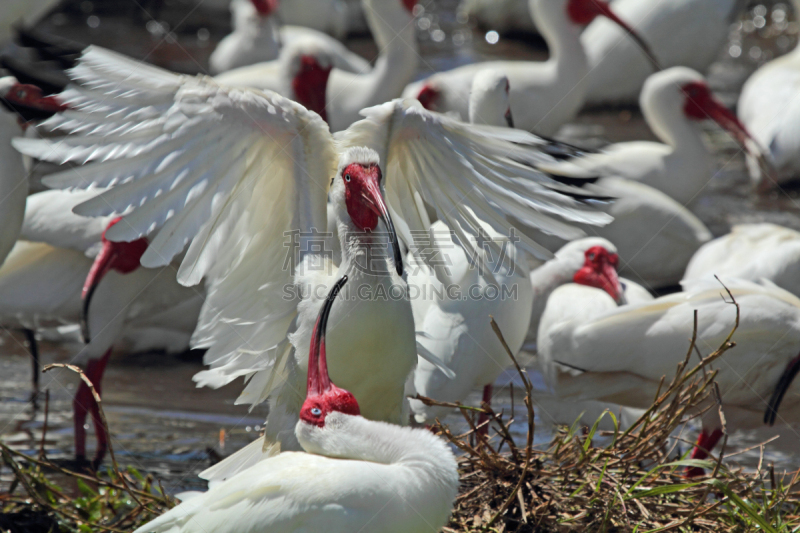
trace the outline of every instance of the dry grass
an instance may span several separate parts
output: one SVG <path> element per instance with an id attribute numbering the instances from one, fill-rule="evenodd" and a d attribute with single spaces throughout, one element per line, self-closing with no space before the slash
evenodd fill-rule
<path id="1" fill-rule="evenodd" d="M 492 324 L 526 385 L 527 439 L 523 445 L 514 441 L 510 427 L 512 422 L 484 405 L 481 410 L 457 405 L 472 429 L 468 433 L 454 436 L 447 426 L 438 424 L 438 431 L 460 450 L 461 490 L 447 532 L 495 531 L 500 532 L 633 532 L 687 531 L 716 533 L 760 531 L 786 533 L 800 532 L 800 471 L 779 475 L 761 462 L 758 471 L 750 473 L 728 467 L 722 460 L 728 436 L 725 430 L 720 453 L 714 460 L 670 460 L 670 437 L 676 429 L 697 415 L 702 406 L 719 410 L 724 430 L 725 422 L 713 371 L 708 366 L 736 344 L 731 340 L 738 324 L 738 304 L 736 324 L 723 344 L 693 369 L 688 365 L 695 346 L 697 318 L 695 313 L 695 335 L 671 382 L 663 380 L 651 408 L 627 431 L 597 432 L 599 420 L 587 432 L 575 427 L 560 431 L 545 450 L 533 448 L 534 423 L 531 382 L 513 357 L 493 319 Z M 479 412 L 488 414 L 491 439 L 481 435 L 476 427 Z M 707 470 L 706 477 L 686 479 L 683 474 L 687 466 L 701 466 Z M 602 434 L 610 444 L 594 447 L 593 438 Z M 615 428 L 619 427 L 613 413 L 607 412 Z M 428 403 L 448 405 L 421 397 Z"/>
<path id="2" fill-rule="evenodd" d="M 38 457 L 29 456 L 13 449 L 0 442 L 0 452 L 3 464 L 13 472 L 14 478 L 7 490 L 0 493 L 0 532 L 31 533 L 40 531 L 44 533 L 72 532 L 89 533 L 108 531 L 121 533 L 131 531 L 174 506 L 174 500 L 165 495 L 162 487 L 150 475 L 144 476 L 132 467 L 121 470 L 117 462 L 111 441 L 108 442 L 112 466 L 100 472 L 81 472 L 68 469 L 47 459 L 44 452 L 44 445 L 47 428 L 47 401 L 45 407 L 45 425 Z M 81 378 L 90 388 L 100 408 L 102 421 L 108 432 L 108 427 L 100 398 L 94 387 L 82 371 L 73 365 L 59 365 L 46 366 L 44 371 L 57 367 L 65 367 L 80 374 Z M 77 487 L 77 494 L 58 485 L 56 479 L 65 480 Z"/>

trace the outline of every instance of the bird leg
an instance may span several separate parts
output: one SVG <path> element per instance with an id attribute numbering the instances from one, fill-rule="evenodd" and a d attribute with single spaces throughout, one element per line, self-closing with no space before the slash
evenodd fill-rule
<path id="1" fill-rule="evenodd" d="M 707 458 L 710 452 L 716 445 L 722 436 L 722 429 L 716 428 L 709 434 L 704 428 L 701 432 L 691 455 L 691 459 L 703 460 Z M 684 475 L 688 478 L 697 477 L 704 475 L 704 470 L 700 467 L 687 467 L 686 471 Z"/>
<path id="2" fill-rule="evenodd" d="M 94 398 L 88 385 L 82 381 L 73 401 L 76 462 L 81 463 L 86 463 L 86 439 L 85 424 L 87 413 L 91 411 L 97 442 L 97 448 L 92 464 L 95 469 L 99 466 L 107 450 L 108 436 L 101 418 L 98 405 Z M 100 359 L 92 359 L 88 362 L 85 374 L 100 396 L 102 388 L 102 379 L 111 351 L 110 347 Z"/>
<path id="3" fill-rule="evenodd" d="M 481 413 L 478 420 L 478 434 L 484 436 L 488 435 L 488 424 L 482 427 L 479 427 L 483 424 L 486 423 L 489 419 L 488 415 L 484 413 Z M 486 384 L 483 390 L 482 404 L 486 404 L 487 406 L 491 406 L 491 401 L 493 388 L 493 384 Z"/>

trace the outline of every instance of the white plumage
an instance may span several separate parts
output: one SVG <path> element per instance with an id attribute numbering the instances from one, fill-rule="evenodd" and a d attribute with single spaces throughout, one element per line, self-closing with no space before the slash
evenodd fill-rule
<path id="1" fill-rule="evenodd" d="M 740 94 L 738 104 L 738 116 L 755 138 L 769 153 L 776 171 L 766 178 L 763 172 L 756 172 L 751 164 L 751 175 L 753 182 L 764 188 L 791 180 L 800 173 L 800 106 L 800 47 L 796 47 L 793 51 L 768 63 L 757 70 L 745 83 Z M 800 13 L 800 1 L 792 0 L 795 13 Z"/>
<path id="2" fill-rule="evenodd" d="M 325 329 L 335 292 L 347 281 L 344 277 L 328 296 L 316 322 L 314 340 L 308 358 L 307 399 L 294 430 L 297 439 L 306 453 L 288 452 L 271 457 L 212 487 L 208 492 L 195 496 L 139 529 L 136 533 L 216 531 L 220 533 L 250 531 L 293 532 L 297 531 L 412 533 L 438 530 L 446 523 L 456 496 L 459 480 L 454 456 L 446 444 L 426 430 L 405 428 L 358 417 L 359 408 L 348 391 L 340 389 L 331 383 L 327 371 Z"/>
<path id="3" fill-rule="evenodd" d="M 742 224 L 733 227 L 730 233 L 706 243 L 694 254 L 686 269 L 683 280 L 688 281 L 698 278 L 709 278 L 715 275 L 728 278 L 733 277 L 757 282 L 763 278 L 796 295 L 800 295 L 800 233 L 792 229 L 768 223 Z"/>
<path id="4" fill-rule="evenodd" d="M 449 375 L 442 366 L 420 357 L 413 376 L 413 388 L 421 395 L 448 402 L 461 402 L 477 387 L 485 387 L 485 396 L 489 399 L 492 385 L 503 370 L 512 363 L 490 325 L 490 316 L 497 322 L 510 349 L 515 355 L 522 345 L 527 330 L 532 302 L 532 291 L 527 279 L 528 269 L 524 261 L 518 261 L 516 247 L 508 235 L 497 234 L 485 227 L 487 237 L 499 243 L 500 253 L 490 252 L 485 259 L 488 272 L 482 272 L 452 240 L 450 229 L 438 220 L 430 228 L 430 244 L 422 253 L 437 254 L 430 269 L 422 259 L 414 260 L 414 252 L 409 252 L 409 290 L 417 296 L 411 299 L 417 335 L 418 352 L 432 355 L 453 373 Z M 474 77 L 470 102 L 470 123 L 504 127 L 510 119 L 508 78 L 499 71 L 485 70 Z M 442 418 L 448 410 L 440 407 L 426 406 L 421 401 L 411 400 L 411 408 L 417 423 L 433 422 L 437 417 Z"/>
<path id="5" fill-rule="evenodd" d="M 612 5 L 616 13 L 631 26 L 649 45 L 663 67 L 685 66 L 705 74 L 713 61 L 717 59 L 721 48 L 727 40 L 730 24 L 741 12 L 744 2 L 737 0 L 615 0 Z M 626 34 L 609 21 L 598 19 L 591 23 L 581 35 L 581 41 L 586 51 L 589 68 L 586 80 L 587 87 L 586 100 L 591 104 L 636 102 L 645 81 L 653 72 L 653 67 Z"/>
<path id="6" fill-rule="evenodd" d="M 663 143 L 636 141 L 613 144 L 605 147 L 601 152 L 588 154 L 570 159 L 563 167 L 575 165 L 586 172 L 597 175 L 612 175 L 641 182 L 666 194 L 681 204 L 687 205 L 696 200 L 712 179 L 717 168 L 716 160 L 706 147 L 701 127 L 702 120 L 712 119 L 733 134 L 746 150 L 758 151 L 732 113 L 713 97 L 702 75 L 686 67 L 673 67 L 650 76 L 644 84 L 640 98 L 640 107 L 649 126 Z"/>
<path id="7" fill-rule="evenodd" d="M 684 359 L 692 334 L 694 309 L 698 315 L 697 348 L 705 356 L 717 349 L 733 327 L 737 309 L 721 297 L 728 295 L 717 280 L 696 280 L 685 285 L 685 291 L 638 304 L 619 307 L 602 291 L 572 284 L 561 287 L 551 295 L 539 327 L 539 357 L 549 383 L 561 398 L 596 399 L 642 408 L 650 406 L 662 375 L 668 379 L 674 375 L 677 364 Z M 782 375 L 793 365 L 800 365 L 800 299 L 772 285 L 763 286 L 741 280 L 722 278 L 741 308 L 739 328 L 733 338 L 737 345 L 714 364 L 723 405 L 736 409 L 737 417 L 728 417 L 728 428 L 746 427 L 763 418 Z M 782 423 L 795 420 L 800 401 L 795 383 L 784 398 L 776 419 Z M 702 419 L 706 437 L 709 431 L 721 427 L 716 410 L 712 409 Z"/>
<path id="8" fill-rule="evenodd" d="M 287 78 L 284 64 L 291 57 L 286 57 L 286 49 L 313 54 L 317 51 L 328 59 L 334 68 L 328 80 L 325 104 L 328 122 L 332 131 L 341 131 L 360 118 L 359 113 L 363 108 L 381 104 L 399 96 L 415 74 L 419 58 L 415 32 L 414 19 L 406 0 L 364 0 L 364 10 L 381 54 L 372 68 L 365 60 L 355 61 L 352 56 L 359 57 L 345 49 L 342 44 L 327 36 L 306 35 L 302 30 L 293 38 L 287 41 L 279 59 L 268 63 L 261 63 L 232 70 L 216 77 L 218 82 L 227 86 L 275 91 L 285 96 L 293 97 L 289 89 L 291 78 Z"/>
<path id="9" fill-rule="evenodd" d="M 581 235 L 566 222 L 605 223 L 608 217 L 555 190 L 562 187 L 529 165 L 542 158 L 540 139 L 521 131 L 473 126 L 423 110 L 417 102 L 397 100 L 362 111 L 367 116 L 334 139 L 318 115 L 276 94 L 221 86 L 209 79 L 178 76 L 90 46 L 71 73 L 78 85 L 61 96 L 72 108 L 44 126 L 73 133 L 58 142 L 21 139 L 15 145 L 24 152 L 54 162 L 94 163 L 58 173 L 48 180 L 51 185 L 82 188 L 114 185 L 110 190 L 75 208 L 77 214 L 94 216 L 132 211 L 106 233 L 110 240 L 127 241 L 150 235 L 151 241 L 141 264 L 152 267 L 166 265 L 189 245 L 177 275 L 180 282 L 191 286 L 205 278 L 208 293 L 194 338 L 195 346 L 207 347 L 206 361 L 212 368 L 196 377 L 202 383 L 219 387 L 243 375 L 250 379 L 242 399 L 257 403 L 273 393 L 278 399 L 267 429 L 290 448 L 297 446 L 291 433 L 302 399 L 292 381 L 303 377 L 312 319 L 319 304 L 318 296 L 302 298 L 296 291 L 297 282 L 328 286 L 337 270 L 310 246 L 327 225 L 327 198 L 330 190 L 343 251 L 339 274 L 352 275 L 352 287 L 405 290 L 405 283 L 392 271 L 401 267 L 390 256 L 395 246 L 374 246 L 353 220 L 383 210 L 376 180 L 385 190 L 386 220 L 392 217 L 400 240 L 410 246 L 430 225 L 428 210 L 454 230 L 461 246 L 473 253 L 480 223 L 499 233 L 507 230 L 506 214 L 524 215 L 527 224 L 571 238 Z M 362 400 L 366 418 L 397 421 L 402 417 L 403 385 L 416 360 L 412 312 L 406 296 L 386 301 L 358 295 L 336 301 L 331 318 L 331 376 Z M 346 200 L 345 176 L 336 173 L 338 159 L 353 157 L 357 172 L 366 174 L 359 186 L 372 187 L 360 214 Z M 546 251 L 525 237 L 518 244 L 520 249 L 546 258 Z M 359 271 L 359 258 L 371 252 L 377 263 Z M 306 272 L 298 267 L 317 261 L 318 269 Z"/>
<path id="10" fill-rule="evenodd" d="M 479 71 L 490 68 L 499 70 L 508 76 L 511 86 L 511 99 L 512 111 L 517 127 L 544 135 L 554 135 L 559 127 L 574 117 L 584 104 L 585 86 L 581 82 L 588 73 L 587 57 L 579 38 L 582 27 L 570 14 L 575 13 L 590 20 L 605 3 L 596 1 L 589 3 L 582 0 L 530 0 L 531 12 L 543 37 L 547 42 L 551 57 L 545 62 L 513 61 L 500 61 L 480 62 L 437 73 L 426 79 L 409 85 L 402 94 L 406 97 L 419 98 L 430 108 L 442 112 L 457 112 L 463 119 L 468 117 L 469 93 L 473 78 Z"/>

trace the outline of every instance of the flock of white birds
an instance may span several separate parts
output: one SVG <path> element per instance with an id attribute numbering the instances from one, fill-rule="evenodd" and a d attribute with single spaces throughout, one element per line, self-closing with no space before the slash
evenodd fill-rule
<path id="1" fill-rule="evenodd" d="M 98 390 L 112 350 L 204 348 L 206 369 L 194 376 L 198 386 L 220 387 L 243 377 L 245 385 L 237 403 L 270 405 L 263 436 L 203 473 L 209 491 L 182 495 L 182 503 L 138 532 L 261 531 L 436 531 L 446 523 L 459 487 L 455 459 L 444 442 L 422 427 L 449 412 L 408 398 L 416 394 L 459 403 L 478 387 L 490 403 L 493 383 L 510 362 L 488 322 L 494 316 L 512 352 L 530 354 L 559 402 L 603 402 L 627 408 L 648 408 L 661 382 L 685 357 L 697 313 L 697 348 L 705 356 L 719 346 L 733 326 L 737 309 L 720 295 L 732 294 L 741 309 L 735 347 L 717 363 L 717 379 L 729 429 L 795 423 L 800 415 L 800 296 L 800 232 L 770 224 L 741 225 L 716 240 L 690 209 L 718 168 L 704 141 L 702 122 L 715 121 L 745 153 L 756 190 L 768 190 L 798 175 L 800 160 L 800 50 L 765 64 L 747 81 L 735 114 L 717 99 L 703 78 L 745 2 L 734 0 L 556 0 L 500 1 L 467 0 L 462 8 L 497 25 L 536 27 L 551 50 L 548 61 L 481 61 L 418 80 L 419 52 L 415 34 L 416 0 L 362 0 L 363 13 L 380 53 L 372 64 L 341 44 L 354 6 L 337 0 L 232 0 L 233 29 L 209 58 L 212 77 L 175 74 L 99 47 L 70 45 L 25 30 L 17 37 L 28 55 L 63 68 L 70 81 L 58 92 L 37 82 L 38 64 L 23 70 L 19 61 L 4 60 L 7 76 L 0 78 L 0 224 L 0 322 L 30 331 L 54 324 L 78 324 L 86 346 L 75 357 Z M 637 102 L 658 142 L 625 142 L 590 151 L 549 138 L 588 104 Z M 108 442 L 88 387 L 81 385 L 74 399 L 76 459 L 86 461 L 85 418 L 93 416 L 97 438 L 94 467 L 102 461 Z M 719 417 L 715 408 L 701 414 L 702 431 L 691 457 L 705 459 L 723 433 Z M 31 194 L 30 158 L 58 165 L 42 181 L 50 190 Z M 11 3 L 24 16 L 43 6 L 28 1 Z M 655 299 L 653 292 L 680 284 L 681 290 Z"/>

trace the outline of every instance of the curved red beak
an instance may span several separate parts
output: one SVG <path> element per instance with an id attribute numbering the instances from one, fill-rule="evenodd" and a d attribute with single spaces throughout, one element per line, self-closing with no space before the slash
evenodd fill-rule
<path id="1" fill-rule="evenodd" d="M 332 306 L 338 294 L 349 278 L 345 275 L 335 283 L 327 296 L 316 322 L 312 336 L 308 365 L 307 390 L 307 397 L 320 396 L 335 388 L 330 379 L 327 366 L 325 338 L 328 320 Z"/>
<path id="2" fill-rule="evenodd" d="M 619 305 L 626 303 L 622 286 L 617 273 L 619 258 L 616 253 L 610 253 L 601 246 L 594 246 L 585 252 L 586 259 L 584 265 L 574 274 L 573 282 L 601 289 L 608 293 L 615 301 Z"/>
<path id="3" fill-rule="evenodd" d="M 766 153 L 735 114 L 714 97 L 706 84 L 701 82 L 686 83 L 682 88 L 686 96 L 686 101 L 684 110 L 687 116 L 696 120 L 711 119 L 730 134 L 745 152 L 756 160 L 763 175 L 758 189 L 762 192 L 771 186 L 772 180 L 764 179 L 774 175 L 775 170 Z"/>
<path id="4" fill-rule="evenodd" d="M 614 12 L 609 4 L 604 0 L 574 0 L 567 6 L 572 19 L 578 23 L 587 24 L 596 16 L 604 16 L 618 25 L 636 42 L 656 71 L 663 70 L 660 64 L 649 45 L 629 24 L 624 21 Z"/>
<path id="5" fill-rule="evenodd" d="M 105 276 L 112 268 L 123 274 L 127 274 L 139 268 L 141 258 L 148 246 L 147 238 L 142 238 L 129 242 L 113 242 L 106 239 L 105 235 L 107 230 L 122 219 L 118 217 L 111 221 L 102 235 L 102 249 L 95 259 L 84 283 L 82 291 L 82 309 L 80 323 L 81 331 L 84 342 L 88 344 L 90 340 L 88 321 L 88 315 L 91 302 L 97 287 Z"/>
<path id="6" fill-rule="evenodd" d="M 397 275 L 403 276 L 403 266 L 402 257 L 395 228 L 390 214 L 384 200 L 384 194 L 382 184 L 379 184 L 379 178 L 374 178 L 371 176 L 363 181 L 364 185 L 361 190 L 362 198 L 365 205 L 382 220 L 387 230 L 392 248 Z"/>
<path id="7" fill-rule="evenodd" d="M 100 252 L 95 259 L 83 286 L 81 297 L 82 301 L 82 310 L 80 322 L 81 333 L 85 344 L 90 342 L 90 338 L 88 324 L 88 314 L 90 305 L 95 291 L 100 282 L 113 266 L 119 255 L 119 250 L 112 241 L 105 241 Z"/>

